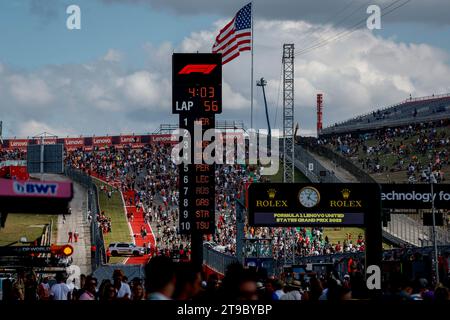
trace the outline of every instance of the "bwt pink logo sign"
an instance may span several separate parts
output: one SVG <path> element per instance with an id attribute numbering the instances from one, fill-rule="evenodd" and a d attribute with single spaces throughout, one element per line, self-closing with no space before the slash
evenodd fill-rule
<path id="1" fill-rule="evenodd" d="M 13 188 L 15 193 L 17 194 L 28 195 L 56 195 L 57 191 L 57 184 L 49 184 L 33 183 L 27 182 L 29 183 L 24 183 L 14 182 Z"/>

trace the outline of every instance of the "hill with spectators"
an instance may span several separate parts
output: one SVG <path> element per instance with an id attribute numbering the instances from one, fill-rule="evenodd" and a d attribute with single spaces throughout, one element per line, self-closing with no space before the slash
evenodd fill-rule
<path id="1" fill-rule="evenodd" d="M 424 122 L 402 126 L 385 128 L 365 133 L 346 133 L 324 136 L 316 142 L 325 146 L 337 153 L 349 159 L 361 168 L 372 175 L 378 182 L 402 182 L 406 183 L 429 182 L 431 172 L 437 182 L 447 182 L 449 172 L 450 130 L 450 123 L 449 118 L 432 122 Z"/>

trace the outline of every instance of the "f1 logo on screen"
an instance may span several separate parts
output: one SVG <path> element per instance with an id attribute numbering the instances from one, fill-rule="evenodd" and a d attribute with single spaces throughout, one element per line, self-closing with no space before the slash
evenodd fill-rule
<path id="1" fill-rule="evenodd" d="M 188 64 L 180 70 L 178 74 L 185 74 L 198 73 L 209 74 L 214 70 L 217 65 L 215 64 Z"/>

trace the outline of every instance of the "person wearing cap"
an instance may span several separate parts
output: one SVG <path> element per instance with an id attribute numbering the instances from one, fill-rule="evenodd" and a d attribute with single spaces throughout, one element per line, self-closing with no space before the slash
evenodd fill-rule
<path id="1" fill-rule="evenodd" d="M 120 269 L 116 269 L 113 273 L 113 281 L 114 281 L 113 285 L 116 291 L 116 298 L 121 299 L 130 299 L 131 297 L 131 291 L 130 287 L 127 283 L 123 281 L 125 277 L 125 276 L 124 272 Z"/>
<path id="2" fill-rule="evenodd" d="M 257 283 L 256 281 L 256 286 L 259 299 L 262 299 L 263 298 L 265 293 L 265 289 L 266 289 L 263 283 L 259 281 Z"/>
<path id="3" fill-rule="evenodd" d="M 293 280 L 287 284 L 286 288 L 288 292 L 281 297 L 280 300 L 302 300 L 302 296 L 300 292 L 301 288 L 301 282 L 297 280 Z"/>

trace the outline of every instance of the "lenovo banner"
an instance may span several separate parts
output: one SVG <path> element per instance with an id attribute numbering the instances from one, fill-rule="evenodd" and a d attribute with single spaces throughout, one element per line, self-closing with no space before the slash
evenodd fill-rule
<path id="1" fill-rule="evenodd" d="M 152 135 L 151 138 L 151 142 L 154 143 L 173 144 L 177 143 L 177 142 L 176 138 L 172 138 L 172 135 L 170 134 L 163 134 L 159 135 Z"/>
<path id="2" fill-rule="evenodd" d="M 106 137 L 94 137 L 92 138 L 92 142 L 93 146 L 104 147 L 104 146 L 108 146 L 112 145 L 112 137 L 108 136 Z"/>
<path id="3" fill-rule="evenodd" d="M 9 149 L 18 149 L 24 151 L 28 150 L 27 149 L 28 144 L 28 140 L 26 139 L 17 139 L 13 140 L 9 140 Z"/>
<path id="4" fill-rule="evenodd" d="M 141 141 L 141 136 L 120 136 L 120 144 L 125 145 L 140 143 Z"/>
<path id="5" fill-rule="evenodd" d="M 130 146 L 135 149 L 140 148 L 147 144 L 157 143 L 158 144 L 174 144 L 178 142 L 172 139 L 172 134 L 158 134 L 156 135 L 133 135 L 111 136 L 87 137 L 64 138 L 60 139 L 56 138 L 47 138 L 43 141 L 45 145 L 53 145 L 59 143 L 63 143 L 66 150 L 71 151 L 82 148 L 87 151 L 92 150 L 92 147 L 96 147 L 101 150 L 107 147 L 113 146 L 121 148 L 125 146 Z M 5 139 L 3 145 L 0 145 L 0 149 L 5 149 L 12 150 L 17 149 L 26 152 L 28 144 L 40 144 L 42 140 L 36 139 Z"/>
<path id="6" fill-rule="evenodd" d="M 64 145 L 66 149 L 67 150 L 71 151 L 76 149 L 81 148 L 84 146 L 84 138 L 65 138 L 64 141 Z"/>
<path id="7" fill-rule="evenodd" d="M 43 144 L 46 145 L 53 145 L 57 143 L 57 139 L 56 137 L 54 138 L 46 138 L 43 140 Z M 35 144 L 41 144 L 41 140 L 40 139 L 36 139 L 34 140 Z"/>

